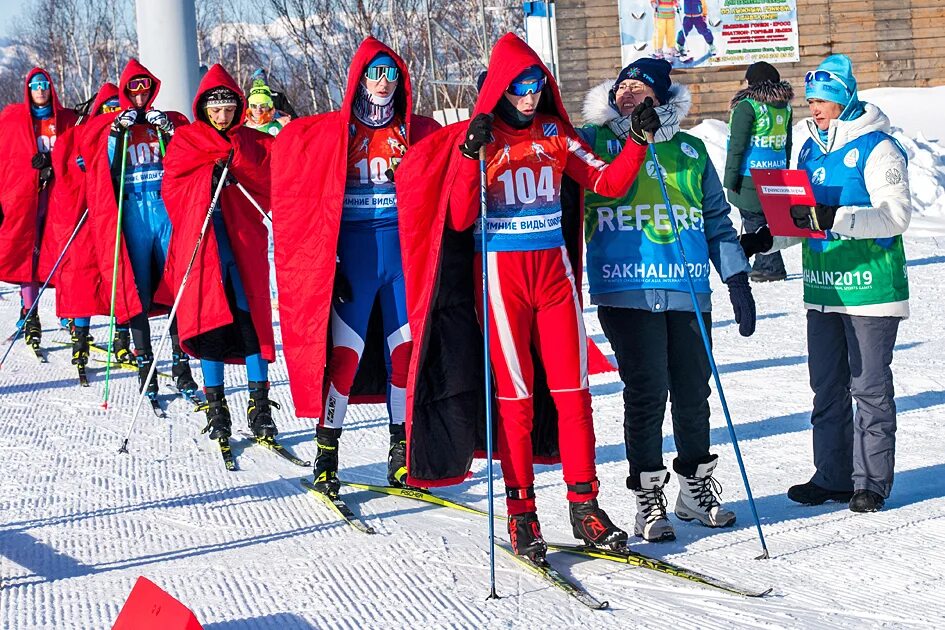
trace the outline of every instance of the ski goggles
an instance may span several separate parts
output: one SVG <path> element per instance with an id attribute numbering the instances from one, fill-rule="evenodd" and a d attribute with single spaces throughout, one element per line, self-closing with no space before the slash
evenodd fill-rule
<path id="1" fill-rule="evenodd" d="M 48 90 L 50 87 L 50 81 L 42 79 L 35 79 L 29 82 L 29 88 L 32 90 Z"/>
<path id="2" fill-rule="evenodd" d="M 131 93 L 139 93 L 151 89 L 152 85 L 151 79 L 147 77 L 139 77 L 130 79 L 127 85 L 126 90 Z"/>
<path id="3" fill-rule="evenodd" d="M 395 81 L 399 78 L 399 69 L 394 66 L 373 66 L 365 69 L 364 76 L 369 80 L 378 81 L 383 77 L 387 79 L 389 83 Z"/>
<path id="4" fill-rule="evenodd" d="M 105 102 L 101 107 L 101 113 L 110 113 L 122 110 L 117 100 L 118 99 L 111 99 Z"/>
<path id="5" fill-rule="evenodd" d="M 513 81 L 505 91 L 515 96 L 525 96 L 529 94 L 539 94 L 546 84 L 546 78 L 542 76 L 539 78 L 529 78 L 524 81 Z"/>
<path id="6" fill-rule="evenodd" d="M 836 74 L 827 70 L 818 70 L 814 71 L 808 71 L 805 76 L 805 83 L 811 83 L 812 81 L 821 82 L 837 81 L 846 89 L 847 93 L 851 93 L 850 87 L 845 82 L 845 81 Z"/>
<path id="7" fill-rule="evenodd" d="M 270 102 L 254 103 L 249 103 L 248 105 L 249 109 L 254 110 L 266 110 L 273 109 L 273 104 L 270 100 Z"/>

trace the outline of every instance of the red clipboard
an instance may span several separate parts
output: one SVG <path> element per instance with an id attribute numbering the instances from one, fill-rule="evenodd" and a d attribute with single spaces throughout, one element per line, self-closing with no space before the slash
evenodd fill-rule
<path id="1" fill-rule="evenodd" d="M 751 175 L 765 216 L 772 235 L 826 239 L 826 232 L 796 227 L 790 212 L 790 206 L 795 205 L 804 205 L 812 207 L 816 204 L 807 172 L 803 170 L 773 169 L 750 169 Z M 813 217 L 816 225 L 816 216 Z"/>

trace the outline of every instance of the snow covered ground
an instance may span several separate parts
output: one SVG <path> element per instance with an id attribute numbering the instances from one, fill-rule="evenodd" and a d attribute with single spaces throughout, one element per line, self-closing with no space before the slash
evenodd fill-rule
<path id="1" fill-rule="evenodd" d="M 807 480 L 812 473 L 805 335 L 798 249 L 786 252 L 789 281 L 753 287 L 760 315 L 755 337 L 739 337 L 724 287 L 714 295 L 716 356 L 772 557 L 758 561 L 759 545 L 717 397 L 712 397 L 712 439 L 721 460 L 717 475 L 739 519 L 735 528 L 719 531 L 676 521 L 677 542 L 657 544 L 632 543 L 634 548 L 748 587 L 776 589 L 768 599 L 749 600 L 641 569 L 550 554 L 550 560 L 612 608 L 593 612 L 524 571 L 508 557 L 497 555 L 498 601 L 487 601 L 488 551 L 485 520 L 397 498 L 347 490 L 344 495 L 379 535 L 365 536 L 341 524 L 298 486 L 306 471 L 240 439 L 234 443 L 241 471 L 226 473 L 215 446 L 199 433 L 205 422 L 180 399 L 167 398 L 169 419 L 158 420 L 145 410 L 127 456 L 117 454 L 137 389 L 133 371 L 116 373 L 110 411 L 100 408 L 104 364 L 92 362 L 92 388 L 79 389 L 66 346 L 67 334 L 53 325 L 52 296 L 44 298 L 42 313 L 50 363 L 41 366 L 20 342 L 0 374 L 0 628 L 109 628 L 138 575 L 145 575 L 190 607 L 207 629 L 641 627 L 755 628 L 760 627 L 942 627 L 945 613 L 945 359 L 942 318 L 945 241 L 924 235 L 945 232 L 942 205 L 920 207 L 932 231 L 907 236 L 913 316 L 902 325 L 894 364 L 899 414 L 896 486 L 884 512 L 857 516 L 838 503 L 813 508 L 794 505 L 784 496 L 788 485 Z M 636 509 L 625 483 L 621 385 L 615 373 L 592 378 L 602 503 L 617 523 L 630 527 Z M 341 449 L 343 475 L 351 480 L 383 482 L 388 437 L 383 406 L 351 407 Z M 570 540 L 560 467 L 539 467 L 536 486 L 545 537 L 556 542 Z M 315 455 L 311 422 L 294 417 L 283 363 L 272 368 L 273 398 L 284 404 L 278 418 L 284 443 L 306 459 Z M 486 493 L 482 462 L 476 462 L 474 479 L 441 493 L 485 509 Z M 241 371 L 227 368 L 228 396 L 238 427 L 247 401 Z M 0 285 L 0 331 L 12 331 L 18 308 L 16 293 Z M 593 307 L 584 313 L 590 335 L 607 349 Z M 929 169 L 928 182 L 944 184 L 941 144 L 927 142 L 938 150 L 939 170 Z M 664 451 L 667 464 L 675 454 L 667 421 Z M 101 319 L 92 334 L 105 338 Z"/>

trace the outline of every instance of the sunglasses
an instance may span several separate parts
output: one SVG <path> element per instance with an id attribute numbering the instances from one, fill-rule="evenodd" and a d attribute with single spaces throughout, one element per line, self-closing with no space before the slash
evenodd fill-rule
<path id="1" fill-rule="evenodd" d="M 399 77 L 399 70 L 397 67 L 389 66 L 376 66 L 366 68 L 364 76 L 369 80 L 378 81 L 383 77 L 384 77 L 390 82 L 396 81 Z"/>
<path id="2" fill-rule="evenodd" d="M 529 80 L 525 82 L 514 82 L 510 84 L 506 91 L 515 96 L 525 96 L 529 94 L 537 94 L 543 89 L 546 83 L 546 79 L 544 76 L 537 80 Z"/>
<path id="3" fill-rule="evenodd" d="M 47 80 L 35 80 L 29 83 L 29 88 L 32 90 L 48 90 L 50 87 L 50 82 Z"/>
<path id="4" fill-rule="evenodd" d="M 273 105 L 258 103 L 256 104 L 248 104 L 249 109 L 256 110 L 264 110 L 273 109 Z"/>
<path id="5" fill-rule="evenodd" d="M 129 81 L 126 90 L 132 93 L 136 93 L 145 91 L 151 89 L 152 83 L 151 79 L 147 77 L 141 77 L 139 78 L 134 78 Z"/>
<path id="6" fill-rule="evenodd" d="M 844 81 L 844 80 L 834 73 L 827 70 L 808 71 L 805 76 L 805 83 L 809 83 L 813 81 L 822 82 L 827 82 L 834 80 L 840 83 L 846 90 L 849 94 L 851 92 L 850 88 Z"/>

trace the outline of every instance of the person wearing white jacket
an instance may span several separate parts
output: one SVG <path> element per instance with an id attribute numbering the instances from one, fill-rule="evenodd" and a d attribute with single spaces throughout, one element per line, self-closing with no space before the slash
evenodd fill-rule
<path id="1" fill-rule="evenodd" d="M 900 322 L 909 316 L 907 269 L 902 237 L 910 222 L 911 208 L 906 153 L 891 135 L 889 119 L 877 106 L 859 101 L 850 59 L 843 55 L 832 55 L 805 77 L 805 92 L 812 116 L 807 122 L 810 135 L 799 154 L 798 167 L 808 171 L 817 205 L 791 207 L 791 214 L 797 226 L 827 230 L 827 239 L 772 238 L 765 230 L 741 237 L 746 254 L 778 250 L 801 241 L 807 328 L 810 383 L 814 393 L 812 420 L 815 473 L 809 482 L 791 487 L 787 496 L 800 504 L 817 505 L 829 500 L 848 501 L 853 512 L 871 512 L 881 509 L 892 488 L 894 469 L 896 410 L 891 362 Z"/>

